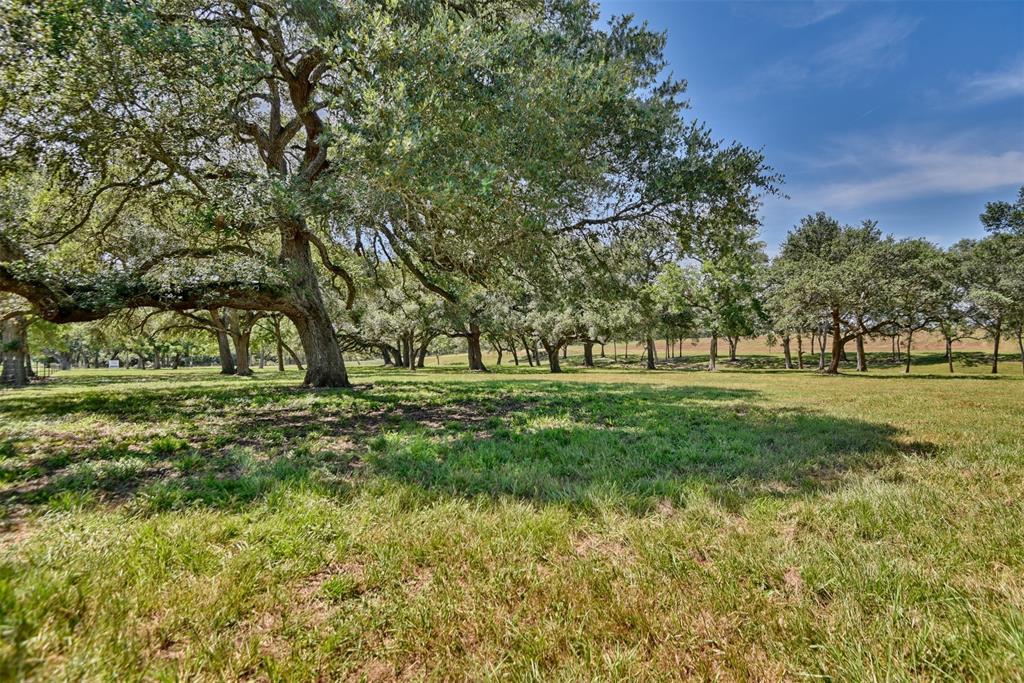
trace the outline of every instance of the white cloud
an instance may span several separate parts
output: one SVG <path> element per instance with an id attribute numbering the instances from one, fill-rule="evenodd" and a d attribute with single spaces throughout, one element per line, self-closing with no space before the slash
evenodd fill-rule
<path id="1" fill-rule="evenodd" d="M 961 84 L 961 90 L 968 100 L 975 103 L 983 103 L 996 101 L 1024 95 L 1024 56 L 1004 70 L 985 73 L 978 73 L 967 79 Z"/>
<path id="2" fill-rule="evenodd" d="M 826 47 L 816 57 L 816 61 L 820 67 L 820 73 L 823 77 L 836 80 L 848 80 L 869 72 L 891 67 L 902 61 L 905 56 L 905 41 L 916 29 L 921 20 L 915 18 L 879 17 L 862 24 L 857 30 Z"/>
<path id="3" fill-rule="evenodd" d="M 944 195 L 968 194 L 1024 185 L 1024 149 L 988 152 L 951 144 L 935 146 L 898 144 L 874 149 L 863 147 L 857 160 L 850 163 L 852 174 L 858 175 L 856 179 L 829 182 L 801 190 L 794 189 L 789 192 L 799 204 L 825 210 L 860 207 L 896 201 Z M 872 173 L 864 173 L 867 168 L 878 169 Z"/>
<path id="4" fill-rule="evenodd" d="M 746 79 L 743 84 L 731 90 L 732 94 L 740 98 L 749 98 L 766 93 L 787 91 L 797 89 L 812 78 L 813 73 L 810 67 L 793 59 L 787 58 L 770 63 L 758 69 Z"/>
<path id="5" fill-rule="evenodd" d="M 906 57 L 906 40 L 920 24 L 920 19 L 905 17 L 878 17 L 863 23 L 854 30 L 847 32 L 830 44 L 803 58 L 788 56 L 759 67 L 740 85 L 730 90 L 738 98 L 748 98 L 769 92 L 781 92 L 798 89 L 806 85 L 840 85 L 867 79 L 874 73 L 896 65 Z"/>
<path id="6" fill-rule="evenodd" d="M 808 2 L 740 2 L 732 5 L 733 13 L 740 16 L 754 17 L 759 19 L 771 21 L 786 28 L 802 28 L 822 22 L 840 13 L 848 6 L 847 2 L 835 1 L 815 0 Z"/>

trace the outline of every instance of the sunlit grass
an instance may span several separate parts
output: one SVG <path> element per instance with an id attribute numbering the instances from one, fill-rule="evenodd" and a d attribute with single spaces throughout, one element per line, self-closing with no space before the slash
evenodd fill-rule
<path id="1" fill-rule="evenodd" d="M 557 378 L 523 366 L 474 375 L 446 366 L 414 372 L 358 365 L 355 392 L 299 390 L 300 373 L 265 370 L 252 379 L 220 376 L 211 370 L 69 372 L 44 385 L 0 394 L 0 496 L 6 528 L 0 540 L 0 675 L 6 679 L 267 678 L 283 680 L 355 678 L 665 679 L 669 678 L 1020 679 L 1024 658 L 1024 383 L 1010 357 L 996 380 L 969 355 L 952 378 L 934 355 L 903 378 L 896 367 L 837 377 L 775 370 L 775 357 L 712 373 L 678 369 L 647 372 L 617 366 L 572 370 Z"/>

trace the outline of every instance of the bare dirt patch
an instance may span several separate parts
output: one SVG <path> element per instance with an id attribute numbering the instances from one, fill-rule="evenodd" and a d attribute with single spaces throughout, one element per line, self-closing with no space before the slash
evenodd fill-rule
<path id="1" fill-rule="evenodd" d="M 573 548 L 577 556 L 586 559 L 606 559 L 618 564 L 630 564 L 636 559 L 632 550 L 620 540 L 593 534 L 585 534 L 574 541 Z"/>

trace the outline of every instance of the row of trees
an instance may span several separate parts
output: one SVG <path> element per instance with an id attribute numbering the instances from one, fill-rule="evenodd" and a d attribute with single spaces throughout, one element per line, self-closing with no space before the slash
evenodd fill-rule
<path id="1" fill-rule="evenodd" d="M 584 365 L 595 365 L 594 347 L 622 341 L 642 339 L 648 368 L 655 368 L 658 355 L 655 339 L 664 339 L 666 358 L 684 337 L 710 337 L 709 370 L 716 367 L 719 339 L 726 340 L 733 361 L 740 338 L 761 334 L 781 342 L 786 366 L 804 368 L 804 340 L 821 370 L 836 372 L 852 341 L 858 370 L 866 372 L 865 338 L 889 337 L 910 371 L 914 336 L 926 331 L 943 336 L 951 373 L 954 343 L 982 333 L 994 342 L 992 372 L 997 372 L 1001 339 L 1014 339 L 1024 368 L 1024 193 L 1016 204 L 990 203 L 982 219 L 993 233 L 984 239 L 961 241 L 946 251 L 922 239 L 897 240 L 882 235 L 876 225 L 844 226 L 823 214 L 808 216 L 789 234 L 775 261 L 769 261 L 751 232 L 728 256 L 680 264 L 649 246 L 629 253 L 621 248 L 604 247 L 601 261 L 573 262 L 594 268 L 566 279 L 575 292 L 532 289 L 472 292 L 472 318 L 482 340 L 502 358 L 539 366 L 543 357 L 553 372 L 560 371 L 560 355 L 571 342 L 582 344 Z M 33 330 L 33 345 L 65 368 L 73 364 L 98 367 L 109 358 L 123 358 L 126 365 L 176 368 L 213 352 L 225 374 L 252 375 L 251 362 L 302 365 L 295 331 L 280 314 L 229 309 L 179 313 L 156 310 L 123 314 L 99 323 L 59 326 L 27 315 L 7 319 L 7 382 L 18 383 L 15 368 L 28 364 L 28 329 Z M 423 366 L 428 352 L 451 352 L 470 333 L 464 309 L 453 306 L 398 268 L 390 268 L 391 283 L 357 299 L 338 336 L 348 353 L 381 356 L 385 363 L 414 369 Z M 481 352 L 467 345 L 470 364 L 484 370 Z"/>
<path id="2" fill-rule="evenodd" d="M 951 373 L 954 344 L 968 337 L 984 336 L 993 341 L 992 373 L 998 372 L 1000 341 L 1015 340 L 1024 369 L 1024 187 L 1016 203 L 991 202 L 981 218 L 991 235 L 979 240 L 963 240 L 945 250 L 924 239 L 899 239 L 884 235 L 873 221 L 846 227 L 823 213 L 807 216 L 788 235 L 775 259 L 768 259 L 752 228 L 736 227 L 733 242 L 724 250 L 701 250 L 696 258 L 679 261 L 673 251 L 635 239 L 626 245 L 613 243 L 593 250 L 588 258 L 572 260 L 583 269 L 575 273 L 567 263 L 550 270 L 567 276 L 564 281 L 543 287 L 509 285 L 499 292 L 479 292 L 475 309 L 480 332 L 500 358 L 507 351 L 518 364 L 520 350 L 529 364 L 540 363 L 539 344 L 553 372 L 560 371 L 559 353 L 570 343 L 582 344 L 584 365 L 594 365 L 594 345 L 641 339 L 648 368 L 655 369 L 658 355 L 655 339 L 664 339 L 667 356 L 678 341 L 688 337 L 709 338 L 709 370 L 717 367 L 720 340 L 728 344 L 729 358 L 734 360 L 739 339 L 761 334 L 780 341 L 787 368 L 804 367 L 805 341 L 820 370 L 836 374 L 852 345 L 858 371 L 868 371 L 865 340 L 888 337 L 910 373 L 914 340 L 925 332 L 942 335 Z M 412 285 L 400 298 L 401 307 L 369 300 L 356 307 L 375 320 L 370 336 L 352 344 L 371 349 L 376 339 L 408 335 L 411 341 L 425 345 L 438 336 L 462 335 L 462 321 L 447 310 L 442 299 Z M 470 366 L 480 362 L 470 349 Z"/>
<path id="3" fill-rule="evenodd" d="M 949 369 L 953 372 L 953 344 L 967 337 L 982 334 L 994 341 L 992 371 L 998 372 L 1000 340 L 1012 338 L 1024 359 L 1024 187 L 1016 204 L 990 202 L 981 218 L 992 234 L 981 240 L 964 240 L 945 250 L 925 240 L 885 237 L 873 222 L 847 227 L 822 213 L 806 217 L 789 233 L 776 258 L 769 261 L 752 230 L 736 230 L 736 242 L 702 260 L 677 261 L 675 251 L 641 240 L 596 246 L 587 257 L 574 256 L 550 267 L 560 279 L 542 284 L 508 281 L 500 291 L 478 287 L 465 293 L 460 307 L 431 291 L 401 267 L 379 267 L 380 287 L 365 287 L 338 325 L 338 339 L 349 354 L 381 357 L 385 363 L 412 369 L 423 367 L 428 353 L 450 352 L 474 334 L 502 358 L 561 371 L 561 357 L 570 343 L 582 344 L 584 365 L 595 365 L 594 347 L 624 341 L 643 339 L 643 357 L 652 369 L 658 360 L 657 339 L 664 339 L 666 359 L 686 337 L 709 337 L 709 370 L 717 366 L 719 340 L 726 341 L 732 361 L 741 338 L 762 334 L 780 342 L 787 368 L 805 368 L 805 342 L 820 371 L 836 372 L 852 344 L 858 371 L 867 371 L 866 338 L 889 337 L 910 372 L 914 337 L 928 331 L 944 338 Z M 213 351 L 225 374 L 251 375 L 251 354 L 263 368 L 269 358 L 282 370 L 288 356 L 302 368 L 295 331 L 280 314 L 229 309 L 179 313 L 155 310 L 118 315 L 101 323 L 60 326 L 35 319 L 35 345 L 67 367 L 73 362 L 87 365 L 120 355 L 140 367 L 177 367 L 185 359 Z M 484 370 L 481 348 L 465 343 L 470 366 Z M 34 319 L 14 315 L 6 325 L 22 332 Z"/>
<path id="4" fill-rule="evenodd" d="M 982 240 L 961 240 L 946 251 L 923 239 L 899 239 L 883 236 L 875 223 L 868 221 L 859 226 L 843 226 L 823 213 L 807 217 L 789 234 L 767 275 L 765 293 L 772 330 L 780 337 L 789 364 L 791 339 L 797 335 L 817 337 L 823 365 L 826 336 L 830 341 L 829 372 L 837 372 L 847 344 L 854 343 L 858 370 L 868 370 L 863 340 L 876 335 L 903 339 L 906 369 L 909 373 L 914 336 L 926 330 L 940 334 L 944 340 L 951 373 L 953 343 L 982 333 L 993 341 L 992 373 L 998 372 L 1000 340 L 1014 338 L 1024 363 L 1024 187 L 1016 203 L 996 202 L 988 204 L 981 220 L 992 233 Z"/>
<path id="5" fill-rule="evenodd" d="M 33 361 L 64 370 L 73 367 L 107 367 L 110 360 L 115 360 L 123 367 L 176 369 L 181 366 L 206 365 L 219 362 L 223 374 L 252 375 L 252 362 L 263 368 L 270 362 L 283 371 L 287 362 L 302 367 L 302 361 L 293 348 L 297 344 L 293 328 L 289 329 L 280 316 L 266 315 L 253 320 L 246 311 L 207 311 L 203 317 L 156 311 L 128 312 L 93 323 L 58 325 L 30 315 L 14 315 L 2 323 L 8 340 L 5 346 L 5 383 L 21 384 L 33 374 Z"/>
<path id="6" fill-rule="evenodd" d="M 473 368 L 481 368 L 482 303 L 490 297 L 558 299 L 583 282 L 568 283 L 614 245 L 649 240 L 684 255 L 706 244 L 730 241 L 733 226 L 754 221 L 758 195 L 775 191 L 776 178 L 757 151 L 716 142 L 701 123 L 683 118 L 685 82 L 662 78 L 664 37 L 623 17 L 598 30 L 598 8 L 585 0 L 435 0 L 153 0 L 142 2 L 45 3 L 11 0 L 0 33 L 0 220 L 0 290 L 17 295 L 25 313 L 56 324 L 98 320 L 125 310 L 152 309 L 203 318 L 210 309 L 285 316 L 297 333 L 311 386 L 348 386 L 342 349 L 365 346 L 377 321 L 373 302 L 418 306 L 392 298 L 433 294 L 459 326 L 446 331 L 466 339 Z M 552 344 L 562 338 L 554 328 L 545 334 Z"/>
<path id="7" fill-rule="evenodd" d="M 990 205 L 984 217 L 993 235 L 943 251 L 923 241 L 885 238 L 874 224 L 846 227 L 822 214 L 805 218 L 770 262 L 756 238 L 758 202 L 780 183 L 757 150 L 716 141 L 702 123 L 686 118 L 685 82 L 662 78 L 664 37 L 621 17 L 599 30 L 596 6 L 582 0 L 427 1 L 419 0 L 152 0 L 148 2 L 43 3 L 12 0 L 0 36 L 0 284 L 6 365 L 23 368 L 30 330 L 74 323 L 85 354 L 132 352 L 142 363 L 177 364 L 189 343 L 215 346 L 224 372 L 250 373 L 253 345 L 304 362 L 310 386 L 349 386 L 343 354 L 380 355 L 386 362 L 415 369 L 431 351 L 465 347 L 470 368 L 484 371 L 484 345 L 557 372 L 567 344 L 580 341 L 590 365 L 595 344 L 640 338 L 649 368 L 657 365 L 656 339 L 708 335 L 712 370 L 723 338 L 734 355 L 739 338 L 767 331 L 778 336 L 789 359 L 791 340 L 811 339 L 834 373 L 848 343 L 897 332 L 909 343 L 920 330 L 935 328 L 951 342 L 981 328 L 998 340 L 1020 330 L 1021 203 Z"/>

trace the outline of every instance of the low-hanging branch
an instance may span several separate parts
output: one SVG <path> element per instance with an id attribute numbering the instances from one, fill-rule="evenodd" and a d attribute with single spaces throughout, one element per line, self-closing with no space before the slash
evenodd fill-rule
<path id="1" fill-rule="evenodd" d="M 288 314 L 294 307 L 282 286 L 276 283 L 258 280 L 226 280 L 222 278 L 170 283 L 148 279 L 145 275 L 157 265 L 152 259 L 142 264 L 139 269 L 126 272 L 108 271 L 100 277 L 92 277 L 87 281 L 57 274 L 39 264 L 31 263 L 26 253 L 5 236 L 0 235 L 0 290 L 16 294 L 31 302 L 34 312 L 46 321 L 58 323 L 81 322 L 101 319 L 119 310 L 150 307 L 164 310 L 183 311 L 225 306 L 248 310 L 272 310 Z M 206 257 L 206 250 L 180 250 L 178 256 Z"/>

